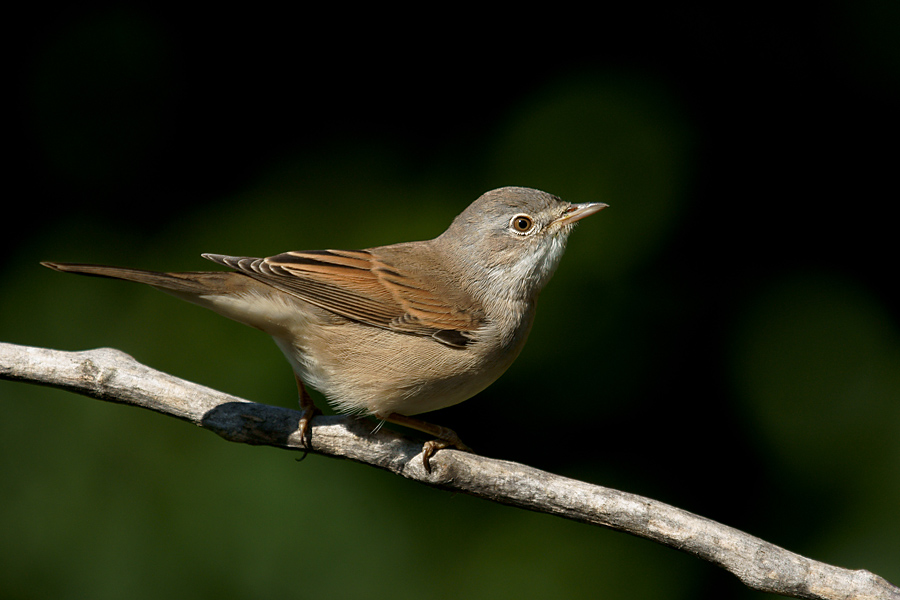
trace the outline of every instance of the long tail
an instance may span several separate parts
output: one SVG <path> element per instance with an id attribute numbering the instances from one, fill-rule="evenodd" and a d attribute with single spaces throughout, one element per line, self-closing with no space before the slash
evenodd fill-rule
<path id="1" fill-rule="evenodd" d="M 216 272 L 187 272 L 181 273 L 159 272 L 128 268 L 124 268 L 90 264 L 42 262 L 43 266 L 63 272 L 125 280 L 147 284 L 170 293 L 191 295 L 225 293 L 233 291 L 248 279 L 239 273 L 226 271 Z"/>
<path id="2" fill-rule="evenodd" d="M 226 317 L 267 332 L 274 336 L 283 336 L 286 329 L 290 329 L 296 325 L 295 311 L 290 310 L 291 303 L 300 301 L 245 274 L 232 271 L 206 272 L 158 272 L 135 269 L 86 264 L 44 262 L 40 264 L 58 271 L 132 281 L 146 284 L 184 300 L 210 309 Z"/>

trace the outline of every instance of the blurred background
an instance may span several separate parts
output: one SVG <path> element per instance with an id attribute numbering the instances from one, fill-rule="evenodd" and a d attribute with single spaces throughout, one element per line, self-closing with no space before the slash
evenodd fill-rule
<path id="1" fill-rule="evenodd" d="M 605 201 L 611 208 L 579 224 L 556 276 L 543 294 L 529 344 L 508 373 L 477 398 L 427 417 L 452 428 L 478 452 L 655 498 L 730 525 L 817 560 L 900 580 L 900 355 L 896 176 L 900 77 L 898 4 L 885 0 L 792 7 L 774 3 L 728 8 L 631 6 L 493 20 L 476 13 L 417 19 L 406 14 L 278 10 L 255 5 L 207 10 L 107 4 L 27 10 L 11 17 L 15 50 L 8 55 L 10 153 L 0 258 L 0 341 L 68 350 L 115 346 L 151 367 L 259 402 L 294 407 L 297 395 L 288 365 L 267 336 L 140 285 L 62 275 L 38 266 L 40 260 L 95 262 L 163 270 L 210 270 L 200 252 L 265 256 L 292 249 L 355 248 L 433 237 L 482 192 L 505 185 L 534 186 L 574 202 Z M 310 598 L 762 598 L 716 567 L 645 540 L 435 490 L 346 461 L 232 444 L 171 418 L 30 385 L 1 382 L 0 596 L 4 598 Z"/>

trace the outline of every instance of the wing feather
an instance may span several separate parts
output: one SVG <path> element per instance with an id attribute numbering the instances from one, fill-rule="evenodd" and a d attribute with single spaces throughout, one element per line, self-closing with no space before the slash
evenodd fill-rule
<path id="1" fill-rule="evenodd" d="M 204 253 L 205 258 L 245 273 L 267 284 L 348 319 L 374 326 L 416 335 L 431 336 L 445 345 L 464 348 L 471 340 L 473 332 L 483 324 L 484 314 L 473 301 L 455 302 L 439 291 L 432 291 L 419 280 L 417 275 L 387 262 L 369 250 L 318 250 L 289 252 L 266 258 L 236 257 Z M 459 307 L 462 303 L 474 307 L 467 310 Z"/>

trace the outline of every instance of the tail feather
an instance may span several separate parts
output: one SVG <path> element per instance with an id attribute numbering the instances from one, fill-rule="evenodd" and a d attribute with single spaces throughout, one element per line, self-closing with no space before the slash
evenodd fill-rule
<path id="1" fill-rule="evenodd" d="M 245 274 L 233 271 L 203 272 L 159 272 L 137 269 L 88 264 L 42 262 L 46 267 L 63 272 L 125 280 L 147 284 L 181 299 L 212 310 L 221 315 L 269 333 L 270 335 L 284 337 L 286 331 L 296 327 L 298 320 L 302 321 L 307 313 L 302 310 L 296 310 L 292 303 L 299 301 Z"/>
<path id="2" fill-rule="evenodd" d="M 163 272 L 89 264 L 42 262 L 43 266 L 62 272 L 132 281 L 147 284 L 167 292 L 190 295 L 224 293 L 231 291 L 238 287 L 248 278 L 240 273 L 224 271 L 218 272 L 185 272 L 181 273 Z"/>

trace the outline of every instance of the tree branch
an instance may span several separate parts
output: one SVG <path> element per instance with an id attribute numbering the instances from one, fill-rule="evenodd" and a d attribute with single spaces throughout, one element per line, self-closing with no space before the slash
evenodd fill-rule
<path id="1" fill-rule="evenodd" d="M 373 434 L 371 423 L 350 417 L 317 416 L 313 421 L 310 452 L 366 463 L 434 487 L 465 493 L 493 501 L 630 533 L 692 554 L 728 570 L 750 588 L 800 598 L 833 599 L 900 599 L 900 588 L 865 570 L 848 570 L 808 559 L 735 529 L 651 499 L 563 477 L 512 462 L 497 460 L 454 450 L 441 450 L 431 459 L 432 471 L 426 473 L 421 460 L 422 445 L 384 428 Z M 0 378 L 60 388 L 106 401 L 136 406 L 177 417 L 214 432 L 230 441 L 307 451 L 297 434 L 298 411 L 251 402 L 148 368 L 122 352 L 111 349 L 70 352 L 0 343 Z"/>

